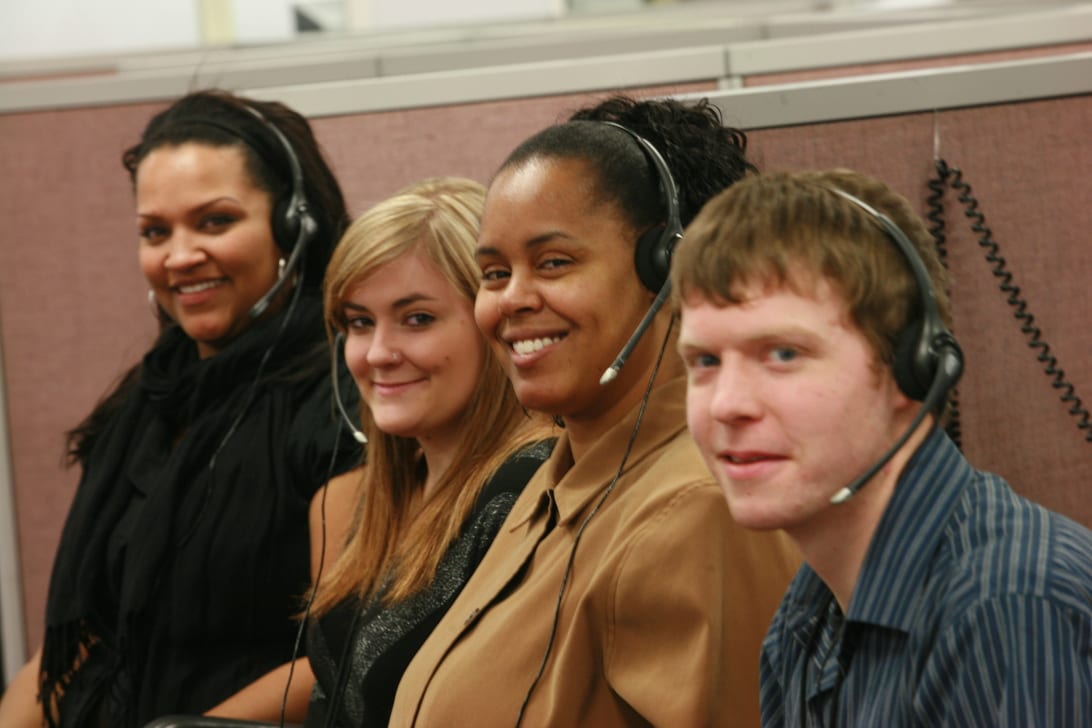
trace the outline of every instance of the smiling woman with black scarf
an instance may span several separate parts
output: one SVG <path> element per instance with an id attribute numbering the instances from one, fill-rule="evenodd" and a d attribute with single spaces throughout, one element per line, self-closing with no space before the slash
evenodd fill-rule
<path id="1" fill-rule="evenodd" d="M 308 509 L 329 479 L 359 463 L 363 454 L 333 416 L 320 290 L 325 264 L 347 220 L 342 194 L 304 118 L 282 105 L 245 100 L 221 91 L 189 94 L 152 119 L 139 142 L 123 156 L 136 193 L 140 264 L 163 327 L 154 347 L 69 437 L 69 452 L 83 474 L 63 532 L 50 585 L 43 648 L 14 679 L 0 708 L 1 725 L 138 726 L 167 713 L 199 713 L 261 719 L 279 717 L 289 669 L 297 673 L 287 701 L 288 712 L 304 710 L 312 681 L 305 660 L 291 664 L 299 610 L 311 580 Z"/>

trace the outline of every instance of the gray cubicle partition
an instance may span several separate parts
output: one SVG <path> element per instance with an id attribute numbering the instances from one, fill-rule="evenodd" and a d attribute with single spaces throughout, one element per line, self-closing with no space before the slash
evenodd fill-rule
<path id="1" fill-rule="evenodd" d="M 993 14 L 973 13 L 956 4 L 943 16 L 935 11 L 900 16 L 897 25 L 881 24 L 883 15 L 871 14 L 874 26 L 829 29 L 828 24 L 798 22 L 795 36 L 769 38 L 778 16 L 716 14 L 706 18 L 692 12 L 655 15 L 640 23 L 589 26 L 578 21 L 556 24 L 571 31 L 475 34 L 465 30 L 457 37 L 407 34 L 399 45 L 381 35 L 338 38 L 304 44 L 177 53 L 158 63 L 130 57 L 101 62 L 82 71 L 53 69 L 57 77 L 35 78 L 50 71 L 17 64 L 5 79 L 0 65 L 0 113 L 52 108 L 77 108 L 101 102 L 115 103 L 166 100 L 193 88 L 213 85 L 234 89 L 304 88 L 324 102 L 308 112 L 318 115 L 574 92 L 597 89 L 716 79 L 731 87 L 744 78 L 780 72 L 957 56 L 1088 42 L 1092 37 L 1092 5 L 1085 3 L 1050 3 L 1030 8 L 1020 3 L 1001 3 Z"/>
<path id="2" fill-rule="evenodd" d="M 17 543 L 17 521 L 15 509 L 7 410 L 4 389 L 3 342 L 0 336 L 0 658 L 0 685 L 6 685 L 25 659 L 22 589 Z"/>

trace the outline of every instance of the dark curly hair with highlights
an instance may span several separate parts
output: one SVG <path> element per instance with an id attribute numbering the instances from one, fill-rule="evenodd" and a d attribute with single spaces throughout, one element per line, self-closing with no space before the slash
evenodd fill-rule
<path id="1" fill-rule="evenodd" d="M 516 166 L 536 157 L 578 159 L 585 161 L 596 175 L 595 186 L 601 200 L 612 201 L 635 230 L 642 230 L 663 222 L 666 212 L 655 171 L 639 146 L 625 133 L 606 124 L 584 122 L 613 122 L 625 127 L 651 143 L 663 157 L 678 188 L 681 224 L 685 227 L 712 196 L 758 169 L 746 157 L 746 136 L 743 131 L 723 125 L 719 109 L 704 99 L 690 105 L 670 98 L 638 100 L 624 95 L 617 95 L 573 113 L 567 121 L 547 128 L 526 140 L 509 155 L 500 170 Z"/>

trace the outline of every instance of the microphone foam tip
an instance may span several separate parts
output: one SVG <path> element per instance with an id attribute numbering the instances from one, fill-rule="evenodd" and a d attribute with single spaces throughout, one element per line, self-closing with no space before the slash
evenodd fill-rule
<path id="1" fill-rule="evenodd" d="M 845 502 L 855 493 L 849 487 L 843 487 L 830 499 L 830 503 L 835 504 L 840 504 Z"/>

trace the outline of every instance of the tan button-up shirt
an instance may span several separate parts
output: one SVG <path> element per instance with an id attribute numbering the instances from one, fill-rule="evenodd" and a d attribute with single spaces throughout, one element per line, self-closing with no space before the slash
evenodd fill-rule
<path id="1" fill-rule="evenodd" d="M 636 418 L 635 410 L 602 437 L 575 465 L 566 435 L 527 486 L 478 569 L 402 677 L 390 725 L 513 727 L 527 698 L 523 726 L 758 726 L 758 656 L 765 630 L 799 561 L 794 547 L 780 534 L 747 532 L 733 523 L 723 497 L 685 428 L 685 381 L 679 377 L 654 390 L 639 434 L 619 480 L 583 532 L 568 579 L 553 644 L 543 674 L 526 699 L 547 649 L 563 577 L 578 531 L 616 473 Z"/>

